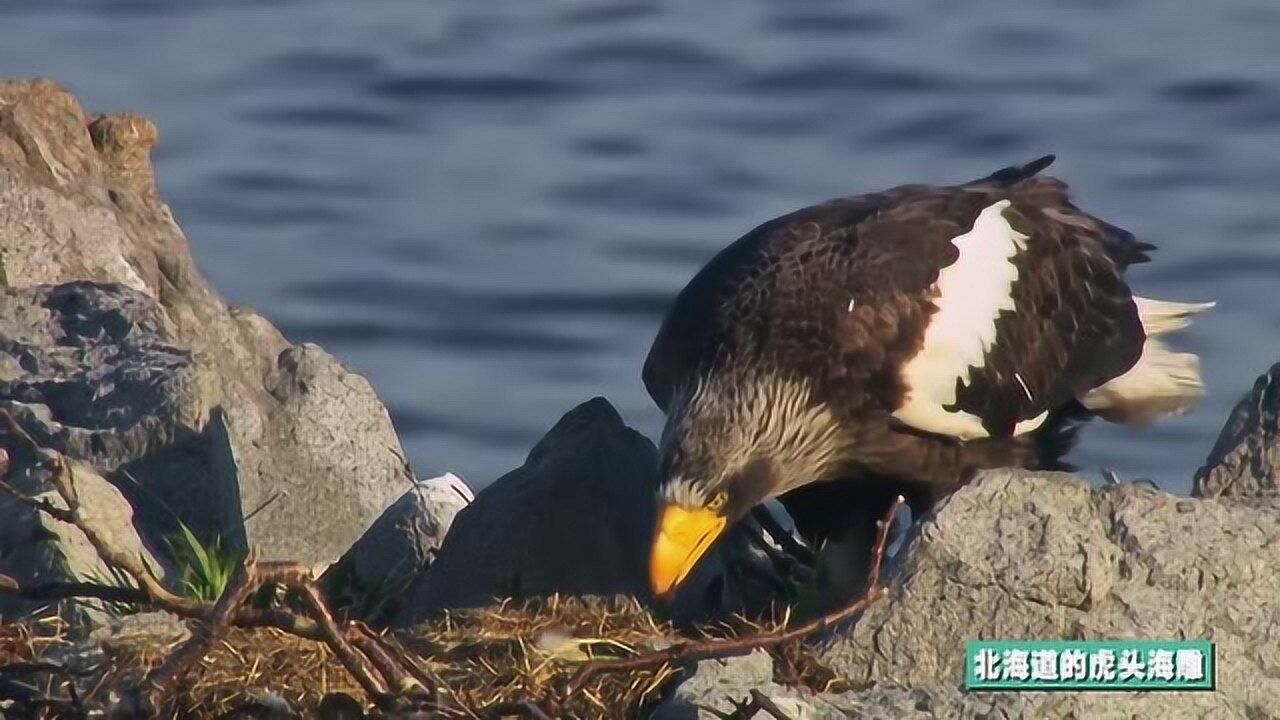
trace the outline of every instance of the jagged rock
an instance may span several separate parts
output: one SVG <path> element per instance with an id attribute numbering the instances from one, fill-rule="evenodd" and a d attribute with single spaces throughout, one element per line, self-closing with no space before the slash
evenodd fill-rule
<path id="1" fill-rule="evenodd" d="M 170 321 L 177 339 L 226 371 L 228 393 L 262 394 L 261 383 L 256 381 L 288 342 L 266 322 L 247 310 L 231 311 L 197 272 L 184 236 L 152 183 L 148 154 L 159 137 L 154 125 L 137 115 L 101 115 L 91 120 L 65 90 L 46 80 L 0 82 L 0 238 L 11 285 L 59 284 L 79 280 L 125 284 L 157 300 Z"/>
<path id="2" fill-rule="evenodd" d="M 854 686 L 874 684 L 881 688 L 907 688 L 961 681 L 965 640 L 975 638 L 1109 639 L 1114 638 L 1211 638 L 1218 646 L 1217 692 L 1179 693 L 1043 695 L 1032 707 L 1036 717 L 1089 717 L 1108 712 L 1127 716 L 1264 717 L 1280 714 L 1280 533 L 1280 503 L 1224 499 L 1188 499 L 1131 484 L 1095 488 L 1073 475 L 991 472 L 947 500 L 934 517 L 920 524 L 895 571 L 888 599 L 875 604 L 854 627 L 830 639 L 821 653 L 823 661 Z M 951 717 L 950 712 L 921 717 Z"/>
<path id="3" fill-rule="evenodd" d="M 329 597 L 357 609 L 359 616 L 367 620 L 388 616 L 396 611 L 401 595 L 411 582 L 431 564 L 458 512 L 474 501 L 474 493 L 460 477 L 448 474 L 418 482 L 387 509 L 341 559 L 326 571 L 322 581 L 329 590 Z"/>
<path id="4" fill-rule="evenodd" d="M 0 494 L 0 570 L 27 588 L 53 582 L 92 581 L 112 585 L 119 584 L 120 578 L 98 554 L 86 536 L 75 526 L 58 521 L 4 494 Z M 79 499 L 81 511 L 98 533 L 112 546 L 134 557 L 140 557 L 163 578 L 166 565 L 135 526 L 133 508 L 118 490 L 89 466 L 79 462 L 70 462 L 73 487 Z M 65 509 L 66 504 L 50 482 L 51 473 L 34 456 L 24 462 L 16 462 L 8 477 L 10 485 L 16 491 Z M 100 603 L 63 601 L 58 604 L 58 613 L 78 626 L 95 625 L 103 621 L 111 612 Z M 46 603 L 30 603 L 0 592 L 0 617 L 21 614 Z M 11 457 L 21 457 L 21 453 L 11 453 Z"/>
<path id="5" fill-rule="evenodd" d="M 1238 497 L 1280 497 L 1280 362 L 1258 378 L 1252 389 L 1233 409 L 1204 465 L 1196 474 L 1192 494 L 1201 497 L 1233 496 Z"/>
<path id="6" fill-rule="evenodd" d="M 103 618 L 102 622 L 89 633 L 65 639 L 70 642 L 50 644 L 43 659 L 67 669 L 67 676 L 81 679 L 76 683 L 82 695 L 91 690 L 89 686 L 98 670 L 114 656 L 118 656 L 122 650 L 143 645 L 158 647 L 176 647 L 190 638 L 191 632 L 188 622 L 172 614 L 161 611 L 152 611 Z"/>
<path id="7" fill-rule="evenodd" d="M 534 447 L 523 466 L 498 479 L 457 515 L 434 564 L 415 583 L 403 612 L 397 616 L 396 624 L 409 624 L 440 608 L 481 606 L 499 598 L 528 598 L 560 593 L 580 595 L 646 594 L 648 548 L 654 524 L 657 452 L 650 441 L 625 425 L 608 401 L 597 397 L 568 412 Z"/>
<path id="8" fill-rule="evenodd" d="M 649 440 L 626 426 L 614 408 L 603 398 L 595 398 L 568 412 L 534 447 L 524 465 L 492 483 L 458 514 L 433 564 L 413 582 L 403 609 L 393 617 L 393 624 L 409 625 L 440 609 L 483 606 L 499 598 L 530 598 L 555 594 L 649 597 L 647 564 L 656 515 L 657 451 Z M 749 539 L 747 523 L 733 528 L 723 542 L 687 580 L 673 603 L 664 607 L 669 619 L 682 623 L 733 612 L 748 612 L 765 608 L 775 599 L 777 588 L 758 578 L 772 566 Z"/>
<path id="9" fill-rule="evenodd" d="M 217 534 L 236 544 L 253 543 L 265 559 L 295 559 L 311 564 L 331 563 L 412 480 L 385 410 L 368 384 L 314 346 L 292 347 L 261 315 L 227 305 L 197 272 L 181 231 L 156 190 L 148 156 L 159 135 L 152 123 L 134 114 L 87 117 L 72 97 L 49 81 L 0 81 L 0 248 L 10 285 L 20 289 L 92 280 L 101 291 L 63 290 L 66 297 L 107 306 L 83 309 L 92 322 L 80 322 L 78 311 L 54 317 L 73 350 L 43 348 L 45 356 L 62 357 L 83 348 L 88 355 L 32 369 L 28 355 L 0 344 L 0 372 L 6 382 L 26 383 L 34 398 L 27 418 L 64 442 L 58 448 L 101 468 L 137 502 L 143 520 L 172 523 L 175 514 L 207 541 Z M 6 310 L 20 328 L 5 328 L 6 337 L 37 348 L 49 310 L 38 305 Z M 100 390 L 89 369 L 101 362 L 115 363 L 119 390 L 111 416 L 85 404 Z M 166 351 L 173 361 L 158 367 L 140 365 L 134 356 L 144 335 L 150 357 Z M 252 514 L 246 538 L 239 520 Z"/>
<path id="10" fill-rule="evenodd" d="M 205 411 L 207 380 L 193 363 L 191 354 L 163 338 L 164 315 L 150 297 L 124 285 L 75 282 L 56 286 L 45 285 L 0 289 L 0 407 L 9 411 L 42 445 L 90 464 L 114 478 L 138 513 L 145 532 L 156 538 L 176 530 L 175 513 L 204 538 L 220 533 L 236 545 L 244 545 L 239 497 L 234 477 L 206 463 L 207 443 L 198 428 Z"/>
<path id="11" fill-rule="evenodd" d="M 43 426 L 44 440 L 58 443 L 58 450 L 112 469 L 181 426 L 191 427 L 203 414 L 191 354 L 161 337 L 163 318 L 152 299 L 124 285 L 77 282 L 58 286 L 44 285 L 0 289 L 0 401 L 15 412 L 23 409 Z M 169 423 L 160 434 L 147 426 Z"/>

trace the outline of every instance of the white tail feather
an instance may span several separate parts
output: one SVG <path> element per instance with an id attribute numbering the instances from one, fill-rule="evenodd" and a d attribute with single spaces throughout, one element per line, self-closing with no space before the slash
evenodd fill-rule
<path id="1" fill-rule="evenodd" d="M 1191 316 L 1210 309 L 1217 304 L 1213 302 L 1197 303 L 1185 303 L 1157 300 L 1135 296 L 1134 300 L 1138 310 L 1140 320 L 1148 337 L 1166 334 L 1186 327 L 1191 321 Z"/>
<path id="2" fill-rule="evenodd" d="M 1080 401 L 1088 408 L 1111 422 L 1146 423 L 1163 414 L 1177 414 L 1189 410 L 1203 394 L 1204 388 L 1200 373 L 1199 358 L 1191 353 L 1181 353 L 1170 350 L 1159 337 L 1185 327 L 1190 323 L 1192 315 L 1212 308 L 1215 303 L 1182 303 L 1156 300 L 1134 296 L 1139 316 L 1147 336 L 1142 353 L 1136 364 L 1125 373 L 1086 394 Z"/>

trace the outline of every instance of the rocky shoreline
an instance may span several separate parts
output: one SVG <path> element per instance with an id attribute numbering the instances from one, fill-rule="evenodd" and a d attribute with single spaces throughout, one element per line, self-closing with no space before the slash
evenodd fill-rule
<path id="1" fill-rule="evenodd" d="M 144 559 L 165 580 L 178 573 L 167 539 L 185 527 L 201 542 L 303 564 L 357 608 L 376 594 L 380 621 L 407 627 L 445 609 L 482 607 L 497 597 L 644 595 L 646 548 L 653 521 L 655 449 L 600 397 L 574 408 L 532 449 L 526 462 L 475 496 L 457 477 L 415 479 L 385 408 L 371 385 L 316 345 L 292 345 L 262 315 L 227 304 L 196 270 L 185 238 L 156 188 L 148 155 L 159 134 L 148 120 L 134 115 L 90 116 L 65 91 L 49 81 L 0 81 L 0 245 L 7 281 L 0 291 L 0 404 L 40 445 L 72 462 L 82 501 L 115 544 Z M 755 689 L 793 717 L 1272 717 L 1280 715 L 1280 383 L 1277 363 L 1233 412 L 1188 498 L 1127 482 L 1098 488 L 1075 475 L 993 471 L 962 490 L 910 532 L 891 564 L 887 594 L 854 625 L 822 640 L 816 656 L 841 679 L 841 691 L 821 692 L 778 684 L 771 656 L 763 653 L 703 663 L 682 683 L 671 682 L 656 718 L 714 717 L 706 707 L 729 712 Z M 964 639 L 971 638 L 1209 638 L 1219 648 L 1218 684 L 1215 693 L 967 694 L 962 689 Z M 0 494 L 0 573 L 24 585 L 111 577 L 111 571 L 80 530 Z M 716 579 L 721 566 L 711 562 L 677 614 L 706 615 L 708 606 L 744 608 L 757 589 Z M 16 491 L 58 503 L 41 458 L 9 434 L 0 436 Z M 86 631 L 112 625 L 102 612 L 64 601 L 60 614 Z M 40 605 L 0 591 L 0 621 L 15 621 Z"/>

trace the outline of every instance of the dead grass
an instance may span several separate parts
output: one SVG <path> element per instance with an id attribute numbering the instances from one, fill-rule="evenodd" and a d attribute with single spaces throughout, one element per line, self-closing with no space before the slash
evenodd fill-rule
<path id="1" fill-rule="evenodd" d="M 669 644 L 675 637 L 670 627 L 655 620 L 643 606 L 631 599 L 603 599 L 554 598 L 521 606 L 509 603 L 482 610 L 453 612 L 401 635 L 401 643 L 416 657 L 424 659 L 418 666 L 437 690 L 437 709 L 444 718 L 476 718 L 480 710 L 506 703 L 517 703 L 551 696 L 581 662 L 602 657 L 625 657 Z M 601 676 L 570 699 L 560 711 L 571 717 L 634 717 L 655 701 L 678 670 L 665 666 L 643 672 Z"/>
<path id="2" fill-rule="evenodd" d="M 361 689 L 325 645 L 293 636 L 273 628 L 254 629 L 230 628 L 178 682 L 165 707 L 159 708 L 161 717 L 220 717 L 259 703 L 264 697 L 275 696 L 285 700 L 291 708 L 304 714 L 314 713 L 322 698 L 329 693 L 340 693 L 362 698 Z M 110 689 L 133 687 L 150 671 L 164 661 L 176 647 L 177 643 L 156 641 L 154 637 L 135 635 L 103 646 L 109 660 L 95 678 L 95 690 L 86 695 L 85 701 L 90 707 L 110 704 Z"/>
<path id="3" fill-rule="evenodd" d="M 492 709 L 549 698 L 581 662 L 599 657 L 625 657 L 671 643 L 677 636 L 633 599 L 555 598 L 521 605 L 508 602 L 486 609 L 449 612 L 438 619 L 384 637 L 423 684 L 434 691 L 431 710 L 440 718 L 484 718 Z M 220 717 L 259 703 L 264 696 L 280 697 L 302 716 L 313 716 L 324 696 L 336 692 L 363 699 L 360 687 L 326 645 L 271 628 L 230 628 L 180 680 L 165 707 L 158 708 L 162 717 Z M 178 640 L 134 632 L 103 643 L 104 661 L 75 683 L 85 708 L 107 708 L 122 688 L 133 687 L 177 648 Z M 678 670 L 665 666 L 644 672 L 601 675 L 561 707 L 562 716 L 586 718 L 635 717 L 654 704 Z M 43 624 L 32 621 L 0 625 L 0 667 L 53 660 L 71 644 L 51 619 Z M 40 688 L 52 697 L 68 697 L 54 673 L 46 673 Z"/>
<path id="4" fill-rule="evenodd" d="M 522 604 L 506 603 L 483 609 L 449 612 L 435 620 L 383 637 L 418 680 L 434 692 L 428 710 L 441 719 L 536 715 L 526 707 L 558 694 L 581 663 L 600 658 L 623 658 L 665 647 L 683 638 L 668 625 L 655 619 L 641 604 L 628 598 L 554 598 Z M 326 645 L 271 628 L 230 628 L 178 682 L 164 707 L 158 708 L 160 717 L 223 717 L 261 704 L 264 697 L 282 698 L 295 713 L 314 717 L 324 696 L 335 692 L 363 700 L 362 690 Z M 635 718 L 652 708 L 682 672 L 679 668 L 663 665 L 638 671 L 598 674 L 557 708 L 559 718 Z M 102 644 L 103 661 L 75 680 L 83 707 L 104 709 L 170 655 L 180 643 L 175 638 L 134 632 Z M 0 625 L 0 667 L 57 659 L 71 644 L 56 619 Z M 775 649 L 780 682 L 830 690 L 835 677 L 817 663 L 804 645 L 798 643 Z M 65 676 L 52 671 L 27 678 L 50 696 L 68 699 Z M 770 628 L 745 624 L 739 630 L 748 634 Z M 57 716 L 56 709 L 46 710 L 45 717 Z"/>

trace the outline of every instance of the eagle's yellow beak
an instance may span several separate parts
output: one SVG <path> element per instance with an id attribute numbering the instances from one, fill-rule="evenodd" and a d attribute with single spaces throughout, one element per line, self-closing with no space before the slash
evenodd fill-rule
<path id="1" fill-rule="evenodd" d="M 651 553 L 650 566 L 651 585 L 656 596 L 660 598 L 668 597 L 693 568 L 723 530 L 726 524 L 725 518 L 708 509 L 687 509 L 673 505 L 667 505 L 660 510 L 656 533 Z"/>

